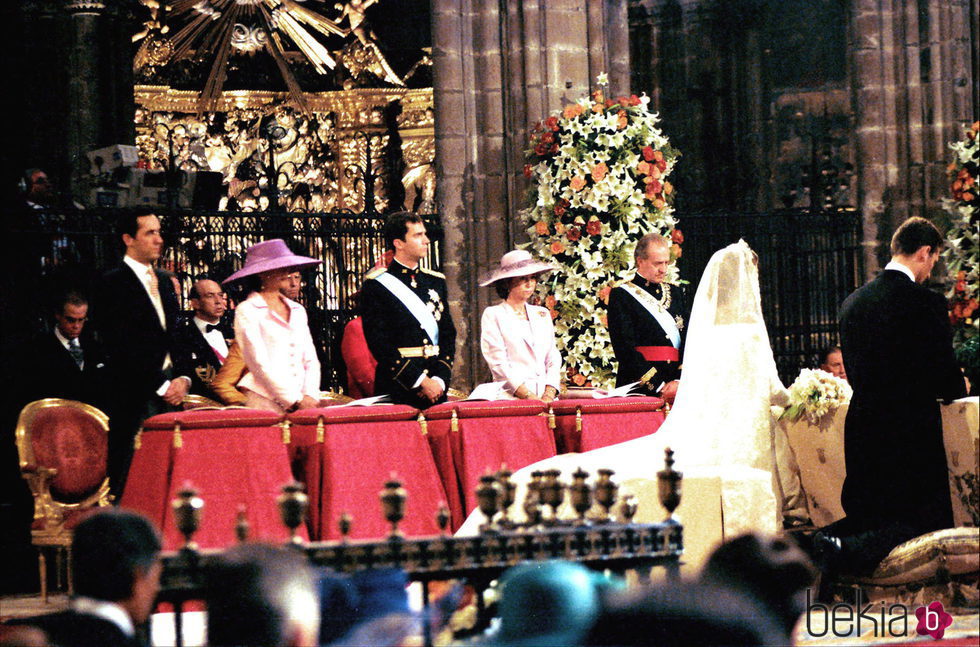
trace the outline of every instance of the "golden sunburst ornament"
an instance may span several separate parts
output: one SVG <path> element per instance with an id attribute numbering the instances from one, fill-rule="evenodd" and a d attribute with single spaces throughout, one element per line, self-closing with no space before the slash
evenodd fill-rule
<path id="1" fill-rule="evenodd" d="M 289 67 L 285 50 L 289 44 L 299 50 L 319 74 L 325 75 L 337 65 L 335 59 L 317 36 L 356 37 L 359 42 L 371 48 L 380 62 L 381 78 L 397 85 L 404 85 L 384 59 L 376 44 L 369 38 L 364 26 L 365 10 L 378 0 L 353 0 L 333 7 L 341 13 L 335 21 L 304 5 L 304 0 L 140 0 L 150 10 L 150 18 L 134 39 L 143 41 L 134 59 L 134 68 L 138 70 L 149 65 L 163 65 L 192 57 L 212 62 L 199 102 L 199 110 L 213 110 L 220 96 L 226 79 L 228 59 L 232 54 L 252 54 L 265 50 L 273 59 L 286 85 L 290 98 L 298 107 L 305 109 L 302 91 Z M 345 18 L 350 27 L 340 27 Z"/>

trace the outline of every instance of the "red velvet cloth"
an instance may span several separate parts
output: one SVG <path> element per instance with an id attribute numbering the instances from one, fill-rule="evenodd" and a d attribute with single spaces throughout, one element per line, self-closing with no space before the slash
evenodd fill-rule
<path id="1" fill-rule="evenodd" d="M 389 477 L 394 473 L 408 493 L 405 516 L 398 528 L 408 536 L 434 535 L 438 532 L 435 516 L 440 503 L 447 500 L 428 446 L 417 419 L 418 411 L 405 405 L 384 405 L 368 407 L 333 407 L 324 409 L 300 411 L 290 416 L 294 429 L 316 427 L 318 418 L 323 417 L 323 443 L 321 449 L 319 539 L 338 539 L 340 535 L 337 523 L 344 511 L 353 517 L 351 538 L 381 538 L 388 534 L 390 526 L 384 518 L 378 495 Z"/>
<path id="2" fill-rule="evenodd" d="M 467 514 L 476 508 L 475 492 L 480 476 L 488 472 L 496 472 L 504 466 L 513 471 L 556 454 L 554 434 L 548 426 L 547 409 L 543 402 L 535 400 L 507 400 L 494 402 L 476 401 L 461 401 L 452 403 L 456 408 L 458 433 L 449 432 L 454 465 L 461 492 L 463 515 Z"/>
<path id="3" fill-rule="evenodd" d="M 57 501 L 76 502 L 93 493 L 106 477 L 107 432 L 98 421 L 81 410 L 66 406 L 40 409 L 31 422 L 30 434 L 36 465 L 57 469 L 57 473 L 50 482 L 51 493 Z"/>
<path id="4" fill-rule="evenodd" d="M 347 369 L 348 387 L 349 394 L 356 399 L 374 396 L 374 389 L 375 371 L 377 362 L 369 350 L 363 328 L 363 321 L 361 317 L 354 317 L 344 328 L 341 344 L 341 354 Z"/>
<path id="5" fill-rule="evenodd" d="M 559 452 L 564 453 L 589 451 L 654 433 L 664 421 L 663 400 L 655 397 L 635 396 L 622 398 L 561 400 L 552 403 L 551 408 L 555 415 L 555 434 Z M 581 431 L 576 423 L 576 411 L 581 411 Z"/>
<path id="6" fill-rule="evenodd" d="M 193 410 L 155 416 L 145 422 L 141 449 L 136 452 L 138 457 L 147 446 L 148 436 L 158 434 L 170 440 L 169 462 L 150 465 L 134 460 L 122 504 L 150 515 L 159 515 L 160 484 L 165 482 L 167 486 L 163 511 L 164 549 L 176 549 L 184 541 L 176 527 L 172 507 L 167 504 L 186 483 L 194 485 L 205 502 L 201 525 L 193 539 L 203 548 L 223 547 L 235 542 L 234 528 L 239 505 L 245 505 L 253 539 L 280 542 L 288 538 L 288 531 L 281 523 L 275 501 L 282 485 L 292 480 L 286 446 L 282 443 L 282 429 L 276 424 L 281 417 L 273 412 L 250 410 L 205 411 Z M 180 423 L 181 447 L 174 447 L 174 427 Z M 156 448 L 149 453 L 161 455 L 161 448 L 156 439 L 150 446 Z M 143 510 L 141 504 L 152 504 L 152 508 Z M 169 478 L 160 475 L 169 471 Z M 142 469 L 149 469 L 149 474 L 144 474 Z"/>

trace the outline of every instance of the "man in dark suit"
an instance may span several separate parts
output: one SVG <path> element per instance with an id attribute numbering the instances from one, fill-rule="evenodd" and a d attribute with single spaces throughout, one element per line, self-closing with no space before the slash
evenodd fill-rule
<path id="1" fill-rule="evenodd" d="M 227 309 L 227 298 L 221 286 L 215 281 L 208 279 L 199 279 L 193 284 L 190 294 L 190 304 L 194 313 L 192 317 L 182 320 L 177 327 L 178 343 L 185 355 L 190 357 L 193 368 L 190 392 L 213 399 L 220 400 L 209 386 L 229 355 L 229 340 L 234 338 L 234 334 L 222 319 Z"/>
<path id="2" fill-rule="evenodd" d="M 427 255 L 429 242 L 424 224 L 419 216 L 408 212 L 399 212 L 389 216 L 385 226 L 385 236 L 388 249 L 394 250 L 394 259 L 387 269 L 377 268 L 367 274 L 361 292 L 364 333 L 371 352 L 377 360 L 375 394 L 390 394 L 395 402 L 425 408 L 445 400 L 455 354 L 456 331 L 449 310 L 445 277 L 440 273 L 420 267 L 419 262 Z"/>
<path id="3" fill-rule="evenodd" d="M 656 233 L 644 236 L 637 244 L 635 252 L 636 275 L 632 280 L 620 283 L 610 291 L 608 307 L 608 327 L 615 356 L 619 364 L 617 386 L 641 381 L 650 393 L 658 393 L 668 401 L 673 401 L 680 378 L 683 346 L 686 324 L 683 296 L 680 289 L 665 282 L 670 260 L 670 242 Z"/>
<path id="4" fill-rule="evenodd" d="M 157 533 L 148 520 L 134 512 L 117 509 L 103 509 L 79 524 L 75 531 L 72 542 L 73 580 L 75 595 L 68 610 L 19 620 L 10 624 L 27 625 L 43 629 L 51 643 L 64 647 L 138 647 L 148 645 L 146 627 L 158 590 L 162 566 L 158 558 L 161 544 Z"/>
<path id="5" fill-rule="evenodd" d="M 104 341 L 112 373 L 115 392 L 109 443 L 109 475 L 113 493 L 117 496 L 122 494 L 133 452 L 132 442 L 139 426 L 145 418 L 177 408 L 190 388 L 192 367 L 189 359 L 176 342 L 178 303 L 173 284 L 168 274 L 152 266 L 160 256 L 163 247 L 159 218 L 148 210 L 133 210 L 120 218 L 118 230 L 126 250 L 122 263 L 104 275 L 94 306 L 94 314 Z"/>
<path id="6" fill-rule="evenodd" d="M 840 318 L 841 344 L 846 372 L 854 391 L 845 422 L 845 453 L 846 477 L 841 498 L 846 518 L 827 528 L 824 534 L 841 551 L 832 556 L 840 567 L 854 572 L 870 572 L 898 544 L 925 533 L 952 526 L 951 501 L 939 403 L 965 396 L 964 379 L 955 362 L 945 298 L 920 285 L 929 277 L 943 244 L 943 237 L 932 223 L 916 216 L 902 223 L 891 240 L 892 259 L 878 277 L 853 293 L 843 302 Z"/>
<path id="7" fill-rule="evenodd" d="M 103 409 L 106 405 L 109 393 L 108 372 L 105 355 L 100 343 L 86 328 L 89 305 L 85 297 L 75 292 L 70 292 L 59 300 L 54 316 L 55 324 L 53 331 L 43 333 L 24 348 L 21 362 L 24 392 L 23 403 L 43 398 L 54 397 L 81 401 Z"/>

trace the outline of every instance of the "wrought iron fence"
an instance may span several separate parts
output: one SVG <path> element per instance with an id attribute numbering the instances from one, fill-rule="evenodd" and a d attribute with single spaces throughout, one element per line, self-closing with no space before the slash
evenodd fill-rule
<path id="1" fill-rule="evenodd" d="M 220 281 L 242 266 L 248 246 L 269 238 L 283 238 L 294 252 L 322 260 L 322 265 L 306 271 L 300 300 L 307 309 L 311 330 L 321 358 L 323 387 L 335 389 L 346 384 L 339 348 L 344 325 L 355 316 L 354 298 L 363 277 L 385 251 L 383 235 L 384 218 L 383 214 L 251 212 L 245 213 L 159 210 L 165 247 L 159 266 L 173 272 L 180 284 L 182 303 L 195 279 L 205 276 Z M 74 211 L 42 212 L 10 233 L 34 253 L 40 272 L 48 278 L 46 291 L 55 291 L 64 283 L 86 289 L 102 271 L 120 262 L 123 247 L 113 228 L 120 209 L 95 209 Z M 440 230 L 436 216 L 423 216 L 433 242 L 429 257 L 422 263 L 434 269 L 440 268 Z M 228 289 L 233 303 L 245 298 L 243 286 Z M 39 313 L 24 313 L 24 317 L 37 317 Z"/>
<path id="2" fill-rule="evenodd" d="M 763 310 L 779 374 L 785 384 L 791 384 L 801 368 L 817 366 L 821 349 L 838 342 L 837 321 L 838 309 L 844 298 L 864 282 L 861 214 L 853 209 L 828 210 L 787 210 L 763 213 L 697 213 L 679 214 L 679 226 L 684 233 L 683 255 L 679 262 L 682 277 L 690 282 L 691 298 L 710 257 L 716 250 L 743 238 L 759 256 L 760 285 Z"/>

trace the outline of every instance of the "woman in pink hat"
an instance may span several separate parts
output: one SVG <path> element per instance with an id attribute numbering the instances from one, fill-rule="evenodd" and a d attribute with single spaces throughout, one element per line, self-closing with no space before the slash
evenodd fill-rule
<path id="1" fill-rule="evenodd" d="M 484 309 L 481 326 L 481 350 L 489 366 L 495 382 L 500 382 L 508 395 L 520 399 L 540 399 L 548 402 L 556 398 L 559 390 L 562 361 L 556 345 L 552 319 L 548 309 L 526 303 L 536 290 L 539 275 L 555 268 L 547 264 L 534 260 L 528 251 L 514 249 L 503 256 L 499 265 L 480 286 L 493 285 L 502 303 Z"/>
<path id="2" fill-rule="evenodd" d="M 248 369 L 237 385 L 246 395 L 246 407 L 286 412 L 319 406 L 320 382 L 320 365 L 309 329 L 304 307 L 279 292 L 290 279 L 290 274 L 300 269 L 320 264 L 318 260 L 293 254 L 282 239 L 273 239 L 252 245 L 248 250 L 244 267 L 224 280 L 225 284 L 248 277 L 257 277 L 260 287 L 235 309 L 235 340 L 241 348 Z"/>

